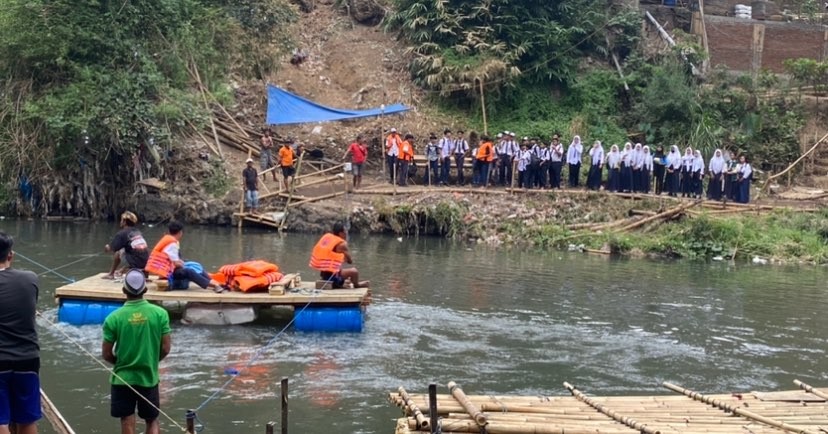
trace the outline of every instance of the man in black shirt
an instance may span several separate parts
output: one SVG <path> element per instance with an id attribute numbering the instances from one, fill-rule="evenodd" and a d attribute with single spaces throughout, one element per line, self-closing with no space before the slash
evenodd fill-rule
<path id="1" fill-rule="evenodd" d="M 0 398 L 0 432 L 9 432 L 10 425 L 15 425 L 17 434 L 37 434 L 37 421 L 41 418 L 39 374 L 40 360 L 35 318 L 38 293 L 38 278 L 33 272 L 11 269 L 13 255 L 13 238 L 0 230 Z"/>
<path id="2" fill-rule="evenodd" d="M 242 173 L 243 189 L 244 187 L 246 207 L 248 207 L 251 214 L 255 214 L 258 207 L 258 174 L 256 170 L 253 166 L 253 160 L 249 157 L 246 162 L 247 166 Z"/>
<path id="3" fill-rule="evenodd" d="M 126 211 L 121 216 L 119 225 L 121 229 L 105 247 L 105 252 L 114 252 L 113 262 L 110 271 L 104 278 L 110 279 L 114 278 L 116 270 L 122 261 L 127 263 L 127 268 L 143 269 L 146 265 L 149 255 L 149 250 L 146 242 L 141 233 L 135 226 L 139 220 L 133 212 Z"/>

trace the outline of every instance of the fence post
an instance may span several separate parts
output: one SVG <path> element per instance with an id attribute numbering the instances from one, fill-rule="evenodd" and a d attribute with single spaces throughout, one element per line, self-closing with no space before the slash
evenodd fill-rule
<path id="1" fill-rule="evenodd" d="M 195 419 L 196 415 L 194 411 L 192 410 L 187 410 L 186 415 L 186 432 L 189 434 L 194 434 L 195 432 Z"/>
<path id="2" fill-rule="evenodd" d="M 288 378 L 284 377 L 281 381 L 281 434 L 288 434 Z"/>
<path id="3" fill-rule="evenodd" d="M 441 432 L 439 424 L 437 409 L 437 388 L 436 384 L 430 384 L 428 389 L 429 397 L 429 414 L 430 418 L 431 434 L 437 434 Z"/>
<path id="4" fill-rule="evenodd" d="M 268 422 L 266 426 L 266 434 L 274 434 L 275 422 Z"/>

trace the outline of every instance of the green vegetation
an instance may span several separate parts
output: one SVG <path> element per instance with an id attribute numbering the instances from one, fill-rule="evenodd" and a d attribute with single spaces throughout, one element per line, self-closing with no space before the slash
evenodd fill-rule
<path id="1" fill-rule="evenodd" d="M 0 91 L 0 180 L 12 183 L 19 172 L 26 172 L 35 184 L 65 172 L 77 174 L 78 166 L 94 168 L 96 181 L 118 186 L 131 185 L 132 165 L 127 164 L 138 151 L 151 156 L 150 162 L 158 164 L 160 151 L 175 149 L 178 136 L 203 122 L 206 113 L 198 82 L 225 102 L 232 99 L 226 85 L 228 76 L 235 73 L 249 77 L 262 77 L 274 67 L 273 54 L 287 46 L 284 24 L 294 19 L 293 9 L 283 0 L 156 0 L 116 2 L 89 0 L 7 0 L 0 10 L 0 72 Z"/>
<path id="2" fill-rule="evenodd" d="M 393 0 L 397 10 L 386 20 L 386 28 L 399 33 L 414 54 L 410 69 L 414 82 L 433 93 L 432 100 L 448 113 L 468 117 L 473 128 L 482 129 L 479 86 L 485 87 L 489 131 L 507 130 L 548 139 L 551 134 L 580 135 L 587 143 L 597 139 L 608 145 L 636 139 L 651 144 L 694 146 L 709 156 L 716 147 L 751 154 L 757 167 L 769 169 L 785 165 L 798 156 L 797 132 L 804 124 L 804 110 L 783 92 L 775 75 L 763 74 L 755 80 L 749 76 L 735 77 L 724 71 L 710 71 L 703 80 L 693 75 L 684 57 L 699 66 L 706 56 L 694 39 L 678 33 L 679 45 L 671 52 L 645 55 L 642 45 L 640 12 L 608 1 L 563 0 L 558 2 L 494 0 Z M 813 85 L 824 78 L 824 69 L 800 61 L 794 69 L 795 79 Z M 618 58 L 626 77 L 622 80 L 612 62 L 612 54 Z"/>
<path id="3" fill-rule="evenodd" d="M 571 222 L 586 223 L 608 222 L 627 217 L 631 209 L 656 211 L 665 205 L 656 200 L 629 201 L 598 194 L 566 199 L 565 205 L 555 199 L 555 195 L 539 196 L 527 207 L 538 212 L 532 220 L 489 216 L 493 209 L 503 205 L 495 203 L 485 207 L 442 199 L 414 205 L 394 206 L 385 202 L 376 206 L 380 221 L 392 232 L 399 234 L 444 236 L 459 240 L 495 239 L 507 244 L 522 246 L 528 245 L 556 249 L 569 249 L 572 245 L 597 250 L 608 250 L 614 254 L 707 260 L 716 257 L 750 260 L 755 257 L 781 262 L 828 263 L 828 209 L 817 212 L 802 212 L 795 210 L 780 210 L 761 215 L 741 214 L 726 216 L 705 213 L 658 225 L 640 228 L 630 232 L 620 232 L 617 228 L 598 231 L 593 229 L 566 229 Z M 556 209 L 552 217 L 540 217 L 544 210 Z M 601 202 L 603 207 L 597 210 L 594 204 Z"/>

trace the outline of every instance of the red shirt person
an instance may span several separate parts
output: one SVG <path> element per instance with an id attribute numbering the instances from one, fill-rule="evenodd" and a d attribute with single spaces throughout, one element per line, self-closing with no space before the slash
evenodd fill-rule
<path id="1" fill-rule="evenodd" d="M 368 150 L 363 137 L 361 135 L 357 137 L 356 141 L 351 144 L 343 156 L 343 159 L 347 157 L 349 153 L 351 155 L 353 182 L 354 188 L 360 188 L 363 171 L 363 166 L 367 158 Z"/>

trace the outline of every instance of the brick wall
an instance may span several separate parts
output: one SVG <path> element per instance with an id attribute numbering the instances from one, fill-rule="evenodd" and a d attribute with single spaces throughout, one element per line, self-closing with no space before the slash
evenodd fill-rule
<path id="1" fill-rule="evenodd" d="M 751 71 L 754 56 L 753 49 L 754 26 L 759 25 L 765 27 L 761 57 L 761 68 L 779 73 L 784 72 L 783 62 L 787 59 L 796 58 L 810 58 L 823 61 L 826 55 L 825 27 L 821 26 L 765 21 L 748 20 L 713 16 L 705 16 L 705 23 L 707 30 L 711 66 L 723 65 L 729 69 L 746 72 Z"/>
<path id="2" fill-rule="evenodd" d="M 750 71 L 753 57 L 751 48 L 753 36 L 752 20 L 748 26 L 743 23 L 713 20 L 708 16 L 705 24 L 707 31 L 710 54 L 710 63 L 711 67 L 722 65 L 732 70 L 741 71 Z"/>
<path id="3" fill-rule="evenodd" d="M 821 29 L 806 29 L 775 26 L 766 26 L 765 31 L 762 59 L 762 68 L 779 73 L 784 72 L 783 62 L 787 59 L 804 58 L 809 58 L 822 61 L 825 30 Z"/>

